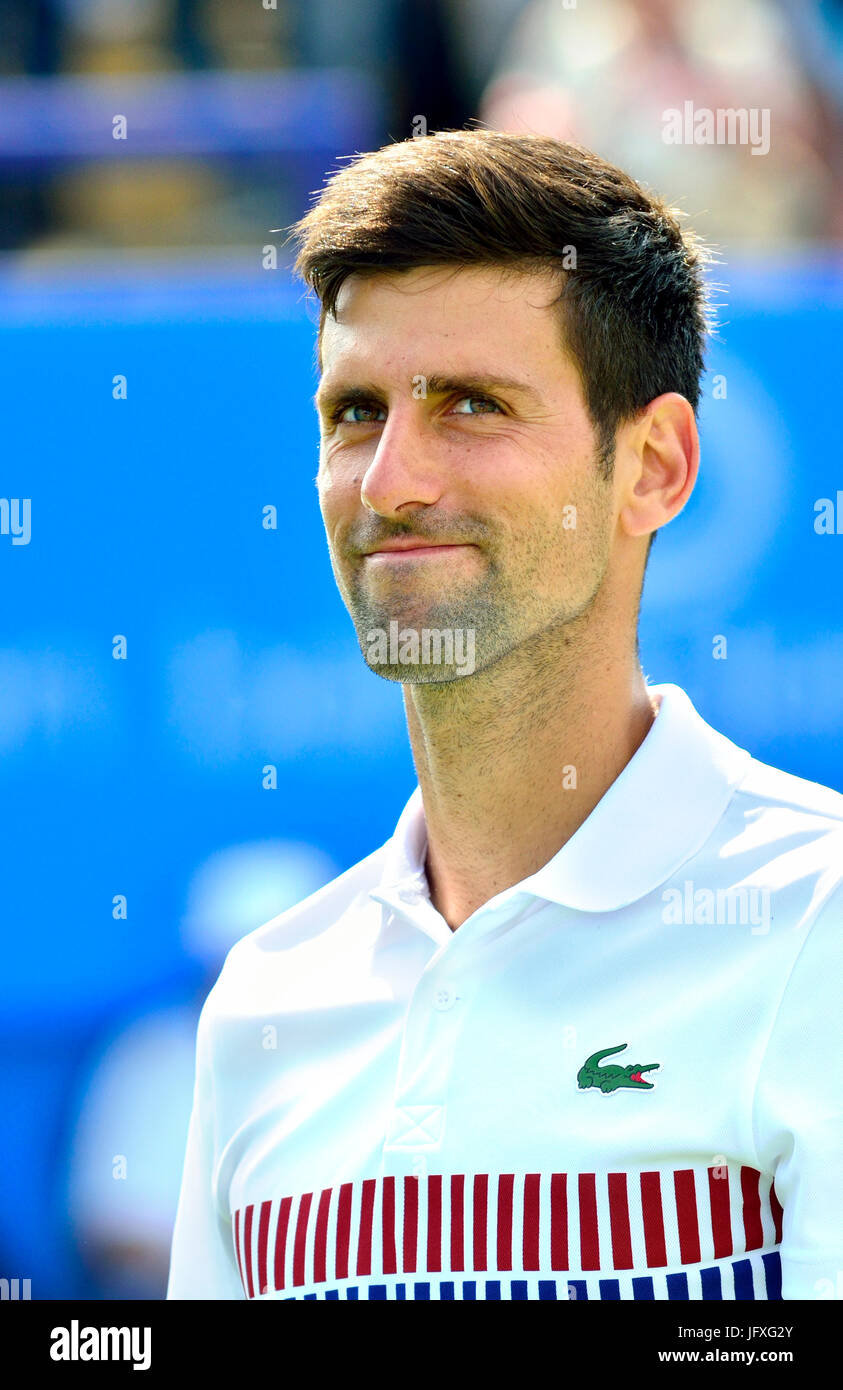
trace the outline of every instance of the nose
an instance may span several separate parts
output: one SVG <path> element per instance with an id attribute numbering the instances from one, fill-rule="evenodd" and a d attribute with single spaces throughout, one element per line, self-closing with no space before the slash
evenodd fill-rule
<path id="1" fill-rule="evenodd" d="M 443 488 L 443 475 L 435 461 L 435 443 L 422 429 L 421 422 L 413 418 L 412 410 L 400 411 L 392 410 L 381 433 L 375 453 L 361 481 L 361 500 L 366 508 L 383 516 L 400 516 L 403 510 L 435 504 L 441 496 Z"/>

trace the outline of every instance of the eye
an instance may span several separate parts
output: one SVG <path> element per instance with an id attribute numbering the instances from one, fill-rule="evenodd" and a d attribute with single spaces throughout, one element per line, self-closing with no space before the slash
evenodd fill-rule
<path id="1" fill-rule="evenodd" d="M 497 402 L 486 396 L 471 395 L 460 398 L 456 405 L 458 406 L 466 402 L 473 406 L 478 404 L 492 409 L 484 409 L 478 412 L 458 409 L 454 406 L 454 413 L 468 415 L 477 413 L 482 414 L 501 412 Z"/>
<path id="2" fill-rule="evenodd" d="M 372 423 L 371 418 L 361 419 L 353 415 L 348 419 L 348 413 L 361 411 L 370 415 L 373 411 L 385 414 L 383 408 L 372 404 L 355 404 L 340 405 L 332 414 L 331 419 L 335 422 L 350 424 Z"/>

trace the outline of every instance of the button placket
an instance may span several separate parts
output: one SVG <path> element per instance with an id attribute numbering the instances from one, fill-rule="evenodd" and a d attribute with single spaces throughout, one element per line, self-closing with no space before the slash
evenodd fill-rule
<path id="1" fill-rule="evenodd" d="M 436 951 L 419 978 L 408 1005 L 392 1107 L 384 1149 L 396 1156 L 402 1152 L 410 1162 L 413 1152 L 438 1149 L 444 1136 L 447 1095 L 454 1050 L 462 1028 L 464 992 L 449 969 L 454 950 L 461 959 L 460 943 L 453 936 Z"/>
<path id="2" fill-rule="evenodd" d="M 437 988 L 434 994 L 433 1003 L 435 1009 L 439 1011 L 447 1011 L 454 1007 L 459 997 L 455 987 L 451 984 L 443 984 Z"/>

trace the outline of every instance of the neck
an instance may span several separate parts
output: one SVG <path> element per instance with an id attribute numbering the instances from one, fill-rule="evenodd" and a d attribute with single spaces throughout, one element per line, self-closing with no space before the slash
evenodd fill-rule
<path id="1" fill-rule="evenodd" d="M 638 749 L 656 715 L 634 650 L 616 654 L 574 624 L 539 635 L 491 667 L 458 681 L 403 686 L 409 733 L 424 806 L 428 840 L 426 871 L 433 904 L 453 930 L 493 896 L 536 872 L 554 856 L 582 824 Z"/>

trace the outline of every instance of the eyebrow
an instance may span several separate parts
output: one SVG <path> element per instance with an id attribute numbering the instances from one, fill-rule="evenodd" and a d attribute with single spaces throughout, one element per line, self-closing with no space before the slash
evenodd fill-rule
<path id="1" fill-rule="evenodd" d="M 428 395 L 468 394 L 492 394 L 499 391 L 508 391 L 516 393 L 537 404 L 543 403 L 541 394 L 528 383 L 517 379 L 494 375 L 480 374 L 449 376 L 435 373 L 425 377 L 419 374 L 425 380 Z M 357 404 L 375 399 L 384 400 L 383 390 L 371 383 L 344 386 L 340 383 L 325 390 L 321 385 L 312 399 L 317 410 L 326 412 L 339 403 Z"/>

